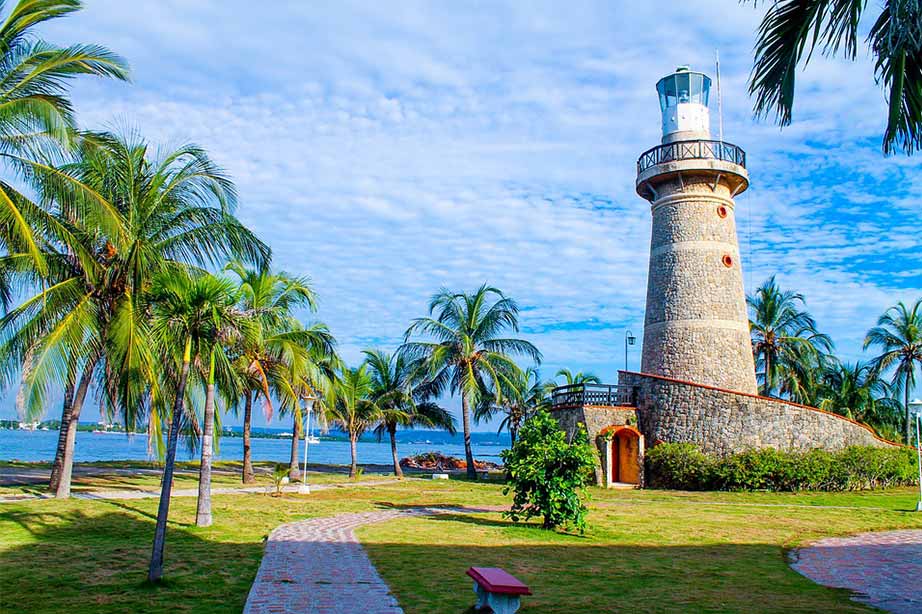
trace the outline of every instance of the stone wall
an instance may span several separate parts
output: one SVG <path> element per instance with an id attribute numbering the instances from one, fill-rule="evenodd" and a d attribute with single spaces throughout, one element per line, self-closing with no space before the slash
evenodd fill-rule
<path id="1" fill-rule="evenodd" d="M 698 444 L 706 453 L 724 455 L 752 448 L 770 447 L 787 451 L 803 451 L 815 448 L 835 450 L 851 445 L 878 446 L 897 445 L 877 438 L 869 428 L 842 417 L 816 409 L 774 399 L 730 391 L 659 376 L 619 371 L 619 384 L 635 386 L 639 427 L 645 436 L 648 448 L 662 442 L 684 442 Z"/>
<path id="2" fill-rule="evenodd" d="M 553 409 L 550 414 L 556 418 L 561 428 L 567 435 L 567 440 L 571 441 L 577 430 L 579 424 L 585 425 L 590 442 L 596 446 L 599 456 L 599 462 L 596 467 L 596 481 L 597 485 L 603 485 L 605 477 L 602 472 L 602 463 L 605 457 L 604 444 L 600 437 L 603 430 L 612 426 L 637 425 L 638 419 L 635 409 L 630 407 L 602 406 L 592 406 L 588 405 Z"/>

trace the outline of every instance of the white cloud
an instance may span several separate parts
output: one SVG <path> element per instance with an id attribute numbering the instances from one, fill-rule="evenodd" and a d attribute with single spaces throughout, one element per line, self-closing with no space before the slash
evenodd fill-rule
<path id="1" fill-rule="evenodd" d="M 726 2 L 436 4 L 432 3 L 281 3 L 258 10 L 247 2 L 122 2 L 98 0 L 82 14 L 48 28 L 49 40 L 101 42 L 126 55 L 134 65 L 135 85 L 83 81 L 74 93 L 83 125 L 98 128 L 122 117 L 157 142 L 195 141 L 205 146 L 236 178 L 241 196 L 240 217 L 273 245 L 278 267 L 312 276 L 322 297 L 321 318 L 330 323 L 351 360 L 367 345 L 393 346 L 438 287 L 473 288 L 486 280 L 508 292 L 524 307 L 522 326 L 545 353 L 548 376 L 560 366 L 589 367 L 610 379 L 623 360 L 623 326 L 642 329 L 650 207 L 634 193 L 635 157 L 660 140 L 655 81 L 683 62 L 712 73 L 713 49 L 720 46 L 725 138 L 747 148 L 753 184 L 740 199 L 739 231 L 750 288 L 772 274 L 806 294 L 811 308 L 847 356 L 857 356 L 863 332 L 895 298 L 922 294 L 919 236 L 922 183 L 918 159 L 881 158 L 878 145 L 886 108 L 867 57 L 855 63 L 817 58 L 799 77 L 795 123 L 784 131 L 752 120 L 746 84 L 760 11 Z"/>

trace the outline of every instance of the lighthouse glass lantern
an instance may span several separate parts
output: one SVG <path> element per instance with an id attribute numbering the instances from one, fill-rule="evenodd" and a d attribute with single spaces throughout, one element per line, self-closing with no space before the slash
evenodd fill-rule
<path id="1" fill-rule="evenodd" d="M 708 103 L 711 79 L 702 73 L 692 71 L 687 67 L 678 67 L 674 73 L 661 79 L 657 84 L 662 117 L 663 143 L 679 140 L 706 139 L 710 137 Z"/>

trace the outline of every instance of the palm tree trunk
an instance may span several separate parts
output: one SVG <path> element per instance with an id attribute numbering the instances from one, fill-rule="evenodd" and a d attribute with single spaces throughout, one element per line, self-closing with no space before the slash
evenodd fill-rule
<path id="1" fill-rule="evenodd" d="M 65 387 L 61 423 L 59 429 L 59 435 L 56 453 L 50 477 L 49 486 L 49 492 L 55 492 L 57 490 L 63 465 L 64 451 L 66 446 L 67 432 L 71 418 L 71 413 L 75 389 L 75 384 L 70 374 Z"/>
<path id="2" fill-rule="evenodd" d="M 69 498 L 70 493 L 76 434 L 80 415 L 98 358 L 92 358 L 86 365 L 78 386 L 75 391 L 69 419 L 66 428 L 62 421 L 63 443 L 63 450 L 61 450 L 61 464 L 55 492 L 55 498 Z M 59 448 L 61 444 L 61 437 L 59 437 Z"/>
<path id="3" fill-rule="evenodd" d="M 357 438 L 355 434 L 350 433 L 351 464 L 349 477 L 354 480 L 357 476 Z"/>
<path id="4" fill-rule="evenodd" d="M 910 377 L 912 372 L 908 371 L 905 377 L 904 394 L 905 424 L 905 440 L 907 445 L 911 445 L 911 434 L 910 427 L 911 421 L 909 405 L 910 389 L 910 384 L 911 382 Z"/>
<path id="5" fill-rule="evenodd" d="M 186 339 L 182 366 L 172 413 L 163 474 L 161 482 L 161 493 L 159 503 L 151 558 L 148 576 L 148 581 L 157 582 L 161 579 L 163 571 L 163 558 L 170 501 L 178 436 L 183 411 L 185 391 L 191 362 L 191 337 Z"/>
<path id="6" fill-rule="evenodd" d="M 215 368 L 214 351 L 210 358 L 209 372 L 205 399 L 200 471 L 198 489 L 196 526 L 205 527 L 212 525 L 211 498 L 212 452 L 214 430 L 215 404 L 214 394 L 215 390 L 214 376 Z"/>
<path id="7" fill-rule="evenodd" d="M 465 454 L 467 466 L 466 471 L 467 478 L 476 479 L 477 475 L 472 451 L 471 436 L 471 420 L 469 403 L 466 392 L 462 392 L 462 419 L 464 439 Z"/>
<path id="8" fill-rule="evenodd" d="M 402 479 L 403 475 L 402 468 L 400 467 L 397 450 L 396 435 L 396 426 L 390 426 L 389 424 L 388 429 L 390 440 L 393 462 L 394 472 L 396 477 Z"/>
<path id="9" fill-rule="evenodd" d="M 291 451 L 289 471 L 289 480 L 294 481 L 300 479 L 299 452 L 299 439 L 301 435 L 300 421 L 296 415 L 294 416 L 293 433 L 291 447 Z"/>
<path id="10" fill-rule="evenodd" d="M 244 418 L 243 427 L 243 457 L 242 480 L 244 484 L 256 482 L 252 463 L 251 452 L 251 436 L 252 402 L 253 400 L 251 391 L 247 391 L 245 398 Z"/>

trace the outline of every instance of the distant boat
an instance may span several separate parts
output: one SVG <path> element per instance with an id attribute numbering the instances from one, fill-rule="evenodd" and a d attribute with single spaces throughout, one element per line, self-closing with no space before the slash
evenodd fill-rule
<path id="1" fill-rule="evenodd" d="M 309 435 L 307 438 L 307 442 L 310 444 L 318 444 L 322 441 L 319 438 L 313 435 Z"/>

